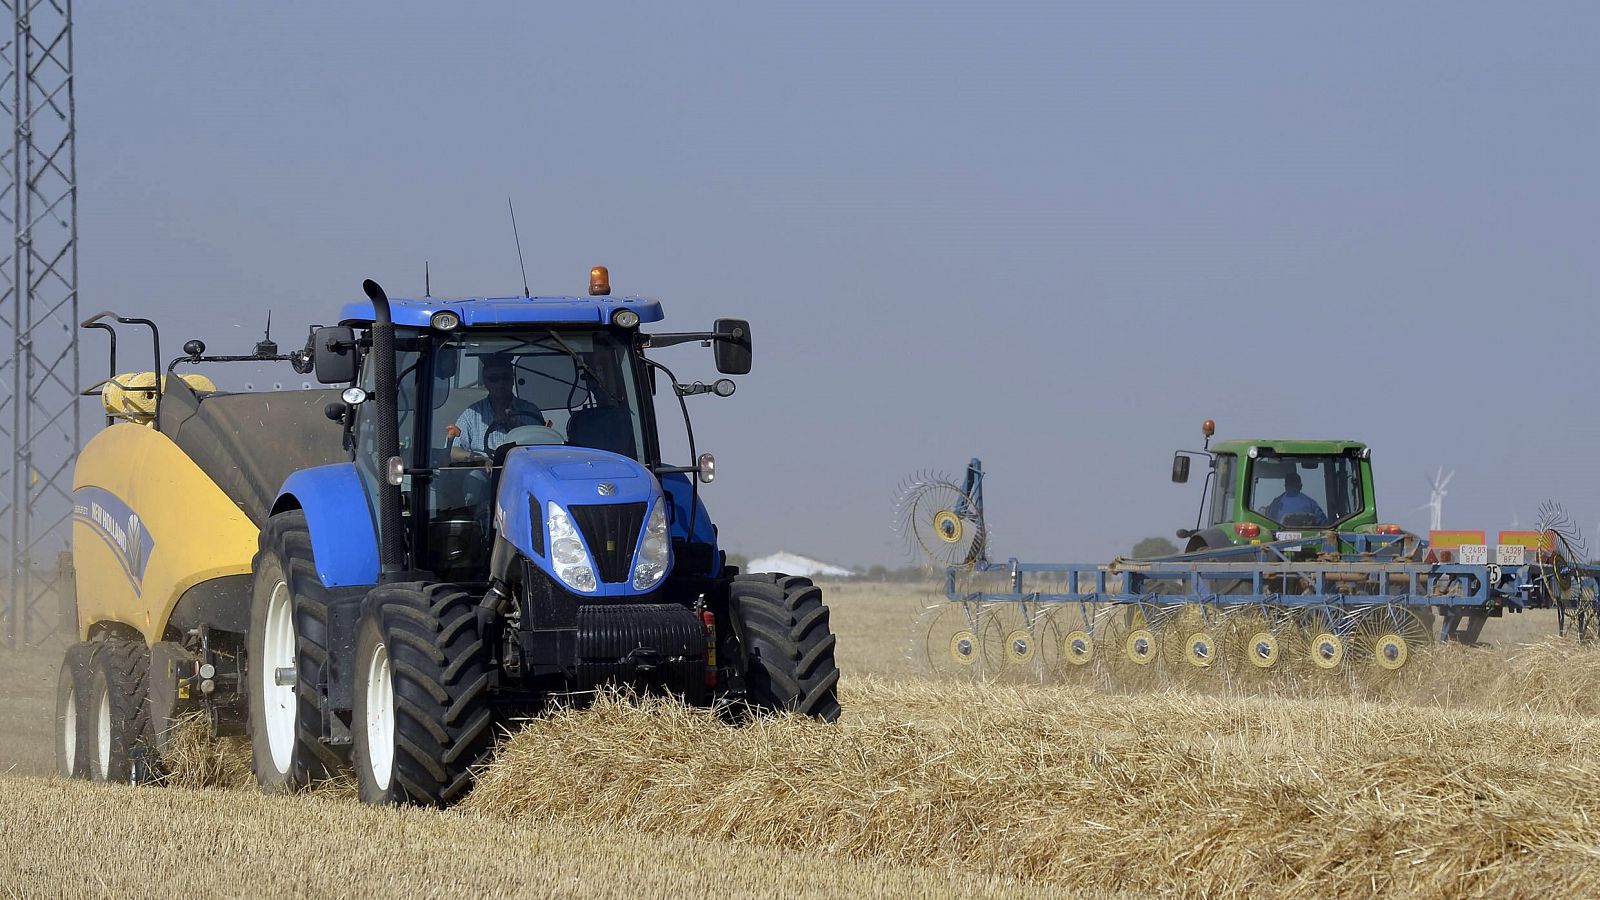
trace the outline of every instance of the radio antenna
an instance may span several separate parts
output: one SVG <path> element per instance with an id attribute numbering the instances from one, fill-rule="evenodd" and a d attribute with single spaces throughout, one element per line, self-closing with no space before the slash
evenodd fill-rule
<path id="1" fill-rule="evenodd" d="M 525 265 L 516 222 L 514 208 L 511 197 L 508 196 L 508 204 L 517 250 L 524 288 L 524 297 L 531 299 L 531 295 L 528 288 Z"/>
<path id="2" fill-rule="evenodd" d="M 271 312 L 269 308 L 267 318 L 267 323 L 263 340 L 258 342 L 255 347 L 255 354 L 258 358 L 275 357 L 278 353 L 278 345 L 270 338 L 271 318 Z"/>
<path id="3" fill-rule="evenodd" d="M 425 299 L 431 298 L 431 278 L 429 264 L 425 259 Z"/>

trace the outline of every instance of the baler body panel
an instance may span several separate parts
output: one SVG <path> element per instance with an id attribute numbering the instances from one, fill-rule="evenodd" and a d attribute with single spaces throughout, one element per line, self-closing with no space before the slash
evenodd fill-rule
<path id="1" fill-rule="evenodd" d="M 125 423 L 109 426 L 90 440 L 78 457 L 73 478 L 72 550 L 76 579 L 79 636 L 86 639 L 93 625 L 115 621 L 138 630 L 151 644 L 162 639 L 172 611 L 185 590 L 211 579 L 250 573 L 260 531 L 239 506 L 167 436 L 148 427 Z"/>

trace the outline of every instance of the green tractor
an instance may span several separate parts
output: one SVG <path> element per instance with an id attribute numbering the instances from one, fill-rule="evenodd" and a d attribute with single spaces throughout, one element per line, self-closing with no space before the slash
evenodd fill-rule
<path id="1" fill-rule="evenodd" d="M 1296 440 L 1264 439 L 1211 442 L 1216 425 L 1208 419 L 1202 424 L 1206 442 L 1202 451 L 1180 450 L 1173 456 L 1172 481 L 1188 482 L 1192 457 L 1206 459 L 1209 463 L 1195 528 L 1177 531 L 1186 553 L 1279 540 L 1294 540 L 1324 532 L 1400 534 L 1399 525 L 1380 524 L 1376 508 L 1369 448 L 1360 442 L 1341 440 Z"/>

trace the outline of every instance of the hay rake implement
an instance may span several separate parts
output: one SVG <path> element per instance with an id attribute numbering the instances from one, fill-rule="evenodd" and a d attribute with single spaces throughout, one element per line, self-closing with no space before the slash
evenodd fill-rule
<path id="1" fill-rule="evenodd" d="M 1537 541 L 1528 544 L 1466 545 L 1442 549 L 1408 533 L 1306 531 L 1295 537 L 1146 559 L 1119 558 L 1107 563 L 1042 563 L 990 559 L 983 509 L 981 461 L 973 459 L 963 480 L 921 475 L 903 488 L 897 527 L 912 547 L 933 548 L 927 555 L 943 577 L 942 589 L 922 613 L 911 644 L 913 660 L 930 672 L 957 677 L 1095 681 L 1136 687 L 1178 679 L 1218 679 L 1243 684 L 1299 674 L 1380 682 L 1400 674 L 1431 646 L 1444 642 L 1474 643 L 1485 620 L 1530 609 L 1557 609 L 1559 632 L 1588 643 L 1600 637 L 1600 567 L 1589 563 L 1580 538 L 1557 506 L 1544 507 Z"/>

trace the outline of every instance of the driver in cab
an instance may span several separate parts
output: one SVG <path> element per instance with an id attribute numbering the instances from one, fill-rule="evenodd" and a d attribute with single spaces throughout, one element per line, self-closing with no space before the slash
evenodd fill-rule
<path id="1" fill-rule="evenodd" d="M 1292 470 L 1284 477 L 1284 491 L 1265 509 L 1265 515 L 1276 522 L 1283 523 L 1291 516 L 1310 516 L 1309 524 L 1322 524 L 1327 520 L 1324 512 L 1314 499 L 1302 493 L 1302 481 L 1298 472 Z"/>
<path id="2" fill-rule="evenodd" d="M 480 370 L 481 382 L 488 395 L 462 411 L 455 423 L 447 427 L 446 434 L 453 442 L 451 452 L 451 461 L 464 461 L 476 455 L 490 455 L 513 429 L 528 425 L 549 426 L 543 413 L 536 405 L 516 396 L 515 388 L 516 382 L 513 359 L 504 353 L 483 357 Z"/>

